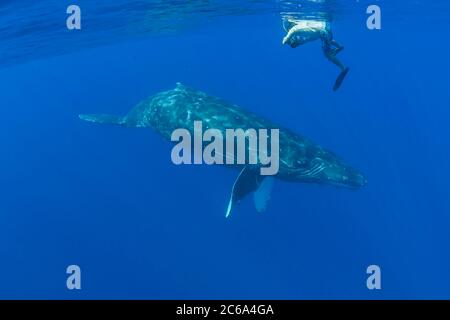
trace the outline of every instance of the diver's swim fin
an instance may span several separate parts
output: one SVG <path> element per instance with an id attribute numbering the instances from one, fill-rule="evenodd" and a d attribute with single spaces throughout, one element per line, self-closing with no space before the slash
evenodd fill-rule
<path id="1" fill-rule="evenodd" d="M 347 67 L 341 72 L 337 78 L 333 87 L 333 91 L 337 91 L 340 87 L 347 74 L 349 70 L 349 68 Z"/>

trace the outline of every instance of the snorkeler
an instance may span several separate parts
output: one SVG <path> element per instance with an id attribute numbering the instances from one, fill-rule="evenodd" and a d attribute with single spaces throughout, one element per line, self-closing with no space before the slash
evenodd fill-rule
<path id="1" fill-rule="evenodd" d="M 335 91 L 340 87 L 350 68 L 344 66 L 342 62 L 335 56 L 344 49 L 333 37 L 329 22 L 321 20 L 283 20 L 283 26 L 287 33 L 287 34 L 283 39 L 283 44 L 287 44 L 293 48 L 306 43 L 320 39 L 322 42 L 322 49 L 327 59 L 340 68 L 341 72 L 335 82 L 333 89 Z"/>

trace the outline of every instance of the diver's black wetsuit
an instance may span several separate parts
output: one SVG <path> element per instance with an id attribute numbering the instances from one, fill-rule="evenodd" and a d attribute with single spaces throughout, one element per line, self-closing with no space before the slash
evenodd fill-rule
<path id="1" fill-rule="evenodd" d="M 333 37 L 332 32 L 328 30 L 327 32 L 322 33 L 321 37 L 322 43 L 322 49 L 326 58 L 336 65 L 341 69 L 341 72 L 345 71 L 345 67 L 340 60 L 337 59 L 336 56 L 338 53 L 344 49 L 344 47 L 339 44 Z"/>

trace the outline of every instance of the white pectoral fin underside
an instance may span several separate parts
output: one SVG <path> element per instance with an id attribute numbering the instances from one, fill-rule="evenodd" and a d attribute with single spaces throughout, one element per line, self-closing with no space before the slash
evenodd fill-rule
<path id="1" fill-rule="evenodd" d="M 226 214 L 225 217 L 228 218 L 231 214 L 233 207 L 233 201 L 234 203 L 233 199 L 232 195 L 231 195 L 227 208 Z"/>
<path id="2" fill-rule="evenodd" d="M 274 178 L 260 175 L 259 171 L 246 165 L 240 172 L 233 185 L 226 213 L 226 217 L 230 216 L 235 205 L 249 194 L 254 191 L 254 201 L 255 207 L 258 212 L 262 212 L 266 209 L 270 196 L 273 185 Z"/>

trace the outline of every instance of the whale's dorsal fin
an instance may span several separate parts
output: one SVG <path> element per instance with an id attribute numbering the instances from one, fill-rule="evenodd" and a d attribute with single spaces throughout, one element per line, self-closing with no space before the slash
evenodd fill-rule
<path id="1" fill-rule="evenodd" d="M 273 178 L 261 175 L 255 167 L 245 166 L 240 172 L 233 185 L 226 213 L 226 217 L 230 216 L 235 205 L 252 192 L 255 192 L 254 199 L 255 206 L 258 212 L 264 211 L 268 202 L 273 183 Z"/>
<path id="2" fill-rule="evenodd" d="M 185 90 L 186 88 L 187 87 L 180 82 L 177 82 L 176 85 L 175 90 Z"/>

